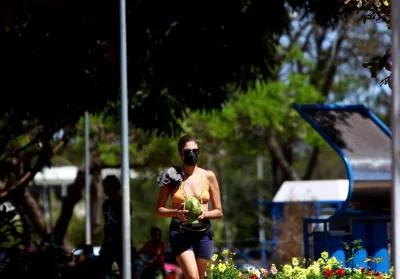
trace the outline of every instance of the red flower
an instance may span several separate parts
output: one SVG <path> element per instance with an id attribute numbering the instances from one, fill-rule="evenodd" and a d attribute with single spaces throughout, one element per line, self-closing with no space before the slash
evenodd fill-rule
<path id="1" fill-rule="evenodd" d="M 337 269 L 335 273 L 338 277 L 342 277 L 345 276 L 345 269 L 341 268 Z"/>
<path id="2" fill-rule="evenodd" d="M 328 278 L 333 276 L 334 274 L 332 270 L 330 269 L 325 269 L 323 273 L 324 277 Z"/>
<path id="3" fill-rule="evenodd" d="M 255 274 L 251 274 L 249 278 L 250 279 L 258 279 L 257 275 Z"/>

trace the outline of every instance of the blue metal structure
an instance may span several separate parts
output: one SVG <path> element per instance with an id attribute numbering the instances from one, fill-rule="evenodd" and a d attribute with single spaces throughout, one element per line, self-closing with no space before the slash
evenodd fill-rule
<path id="1" fill-rule="evenodd" d="M 389 244 L 391 239 L 389 226 L 390 222 L 391 156 L 391 131 L 377 116 L 362 105 L 295 105 L 294 107 L 299 113 L 321 136 L 337 153 L 343 161 L 349 185 L 347 197 L 344 201 L 329 203 L 335 212 L 328 217 L 321 218 L 318 212 L 316 217 L 304 219 L 304 245 L 306 258 L 317 258 L 322 251 L 328 251 L 330 255 L 345 263 L 349 266 L 368 267 L 378 271 L 387 272 L 390 265 Z M 350 243 L 355 240 L 362 240 L 363 248 L 356 253 L 354 258 L 349 262 L 350 258 L 343 246 L 343 242 Z M 380 262 L 366 261 L 367 257 L 380 258 Z"/>

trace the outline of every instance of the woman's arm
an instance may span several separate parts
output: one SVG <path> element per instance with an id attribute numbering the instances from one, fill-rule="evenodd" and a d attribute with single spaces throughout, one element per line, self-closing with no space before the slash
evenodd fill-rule
<path id="1" fill-rule="evenodd" d="M 221 218 L 223 214 L 222 212 L 222 208 L 220 195 L 220 191 L 219 184 L 215 175 L 213 171 L 207 171 L 207 178 L 209 182 L 209 187 L 211 203 L 212 203 L 212 210 L 208 211 L 204 211 L 199 217 L 199 219 L 205 219 L 203 218 L 213 219 L 217 219 Z"/>
<path id="2" fill-rule="evenodd" d="M 158 216 L 166 218 L 171 217 L 176 217 L 180 219 L 181 220 L 186 220 L 187 218 L 185 214 L 189 212 L 187 210 L 173 209 L 167 208 L 166 205 L 170 192 L 168 186 L 163 185 L 165 186 L 161 186 L 158 194 L 157 205 L 157 209 L 156 209 Z"/>

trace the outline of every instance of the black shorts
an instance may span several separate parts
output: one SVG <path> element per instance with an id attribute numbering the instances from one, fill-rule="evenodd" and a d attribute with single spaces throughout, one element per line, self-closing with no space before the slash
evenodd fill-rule
<path id="1" fill-rule="evenodd" d="M 169 237 L 170 244 L 172 252 L 175 257 L 185 251 L 189 250 L 193 250 L 195 257 L 210 260 L 214 247 L 212 229 L 208 230 L 204 232 L 198 232 L 182 231 L 178 220 L 173 219 L 170 224 Z M 211 222 L 208 219 L 207 222 Z"/>

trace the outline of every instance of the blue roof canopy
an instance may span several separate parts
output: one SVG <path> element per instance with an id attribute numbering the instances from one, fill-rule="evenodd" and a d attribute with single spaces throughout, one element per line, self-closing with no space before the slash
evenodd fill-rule
<path id="1" fill-rule="evenodd" d="M 349 191 L 346 203 L 349 203 L 356 195 L 358 201 L 365 201 L 372 196 L 384 198 L 385 200 L 389 198 L 391 185 L 391 163 L 392 159 L 391 150 L 391 133 L 388 127 L 373 113 L 363 105 L 325 105 L 294 105 L 295 108 L 300 114 L 327 142 L 338 154 L 344 162 L 349 182 Z"/>
<path id="2" fill-rule="evenodd" d="M 310 123 L 339 154 L 346 159 L 351 168 L 351 173 L 353 180 L 360 180 L 364 181 L 369 180 L 391 180 L 391 133 L 388 127 L 363 105 L 297 105 L 295 107 L 304 119 Z"/>

